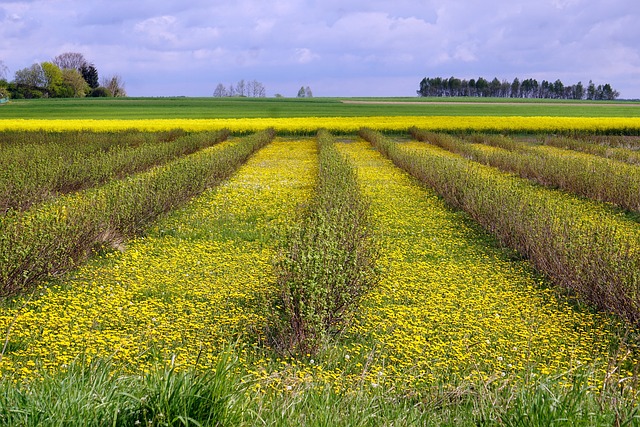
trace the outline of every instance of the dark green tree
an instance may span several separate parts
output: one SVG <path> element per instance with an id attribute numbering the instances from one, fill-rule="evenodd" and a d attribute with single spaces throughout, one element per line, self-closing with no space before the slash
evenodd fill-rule
<path id="1" fill-rule="evenodd" d="M 99 81 L 98 72 L 94 65 L 90 63 L 85 63 L 80 69 L 82 76 L 88 85 L 91 89 L 95 89 L 99 87 Z"/>
<path id="2" fill-rule="evenodd" d="M 516 77 L 513 81 L 511 85 L 510 92 L 510 97 L 515 98 L 519 98 L 520 96 L 520 89 L 521 83 L 520 85 L 520 80 Z"/>

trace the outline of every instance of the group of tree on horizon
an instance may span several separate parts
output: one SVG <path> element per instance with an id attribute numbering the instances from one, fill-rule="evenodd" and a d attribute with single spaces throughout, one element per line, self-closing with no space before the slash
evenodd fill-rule
<path id="1" fill-rule="evenodd" d="M 232 83 L 228 86 L 218 82 L 213 94 L 214 97 L 255 97 L 259 98 L 266 97 L 266 90 L 263 84 L 255 80 L 245 82 L 243 78 L 236 84 L 235 88 Z"/>
<path id="2" fill-rule="evenodd" d="M 591 80 L 586 87 L 580 82 L 573 85 L 564 85 L 559 78 L 553 83 L 543 79 L 540 83 L 535 79 L 530 78 L 521 81 L 517 76 L 511 83 L 506 80 L 499 81 L 497 77 L 490 81 L 481 77 L 468 80 L 454 77 L 446 78 L 439 77 L 431 78 L 424 77 L 420 82 L 417 94 L 422 97 L 488 97 L 511 98 L 529 98 L 589 100 L 615 100 L 621 95 L 608 84 L 596 86 Z"/>
<path id="3" fill-rule="evenodd" d="M 12 82 L 6 79 L 7 67 L 0 60 L 0 98 L 26 99 L 47 97 L 56 98 L 67 98 L 91 96 L 96 97 L 119 97 L 126 96 L 123 79 L 118 75 L 113 75 L 99 79 L 98 71 L 94 64 L 85 59 L 83 54 L 75 52 L 66 52 L 57 56 L 50 61 L 35 63 L 30 66 L 16 71 Z"/>
<path id="4" fill-rule="evenodd" d="M 213 93 L 213 97 L 249 97 L 262 98 L 266 97 L 266 88 L 262 83 L 256 80 L 246 81 L 242 78 L 235 86 L 231 84 L 227 86 L 222 83 L 218 83 Z M 314 96 L 309 86 L 302 86 L 297 93 L 297 98 L 310 98 Z M 284 96 L 278 93 L 274 95 L 277 98 L 281 98 Z"/>

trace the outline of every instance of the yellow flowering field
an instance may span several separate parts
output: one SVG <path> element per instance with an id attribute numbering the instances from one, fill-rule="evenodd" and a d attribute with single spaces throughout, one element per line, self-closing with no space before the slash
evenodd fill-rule
<path id="1" fill-rule="evenodd" d="M 382 246 L 382 278 L 379 289 L 372 293 L 352 333 L 372 335 L 380 347 L 381 357 L 370 366 L 370 371 L 394 378 L 402 377 L 404 382 L 430 384 L 441 378 L 486 380 L 505 377 L 516 382 L 531 374 L 557 374 L 585 364 L 593 364 L 600 369 L 600 378 L 604 377 L 610 355 L 609 348 L 616 325 L 603 316 L 574 310 L 568 303 L 557 299 L 525 261 L 513 261 L 504 253 L 487 245 L 487 238 L 461 214 L 450 211 L 432 191 L 424 189 L 363 142 L 343 145 L 343 149 L 358 164 L 362 186 L 371 199 Z"/>
<path id="2" fill-rule="evenodd" d="M 563 373 L 584 365 L 596 368 L 595 382 L 606 376 L 617 325 L 604 316 L 576 309 L 557 297 L 524 261 L 516 261 L 499 249 L 461 213 L 451 211 L 432 191 L 425 189 L 362 141 L 349 139 L 338 147 L 356 165 L 364 193 L 369 197 L 380 254 L 380 285 L 368 296 L 343 340 L 317 356 L 278 358 L 263 347 L 264 301 L 274 285 L 272 263 L 282 231 L 294 220 L 298 207 L 311 195 L 317 168 L 316 147 L 314 139 L 279 139 L 258 152 L 231 179 L 158 222 L 144 237 L 128 242 L 123 252 L 111 252 L 86 264 L 65 279 L 31 298 L 22 299 L 0 314 L 0 330 L 9 331 L 7 349 L 0 362 L 1 375 L 30 379 L 43 370 L 60 370 L 77 358 L 106 357 L 137 372 L 172 363 L 178 367 L 209 368 L 228 345 L 236 350 L 240 362 L 255 388 L 286 392 L 305 386 L 332 387 L 335 391 L 388 388 L 411 394 L 447 383 L 500 381 L 515 385 L 536 376 Z M 619 348 L 618 358 L 627 357 L 626 348 Z"/>
<path id="3" fill-rule="evenodd" d="M 313 140 L 293 142 L 280 140 L 260 151 L 232 178 L 216 189 L 209 191 L 158 223 L 146 236 L 129 242 L 124 252 L 113 252 L 80 268 L 68 279 L 13 309 L 3 310 L 0 316 L 0 331 L 9 331 L 8 350 L 0 362 L 0 374 L 33 377 L 42 369 L 62 369 L 76 358 L 106 357 L 137 372 L 171 361 L 177 366 L 209 366 L 229 343 L 235 342 L 242 333 L 260 326 L 255 300 L 271 283 L 271 261 L 274 255 L 271 242 L 310 192 L 315 175 L 316 148 Z"/>
<path id="4" fill-rule="evenodd" d="M 216 130 L 227 129 L 235 133 L 249 133 L 273 127 L 276 131 L 297 134 L 311 134 L 322 128 L 341 133 L 355 133 L 363 126 L 374 130 L 403 132 L 412 127 L 434 130 L 451 131 L 457 130 L 468 131 L 480 131 L 571 132 L 576 131 L 602 133 L 606 132 L 639 134 L 640 130 L 640 118 L 626 117 L 578 117 L 466 116 L 374 116 L 372 117 L 310 117 L 288 118 L 194 119 L 134 119 L 130 120 L 112 119 L 53 120 L 37 119 L 0 119 L 0 130 L 38 130 L 59 131 L 80 130 L 103 131 L 117 131 L 131 129 L 150 131 L 162 131 L 179 128 L 189 131 Z"/>

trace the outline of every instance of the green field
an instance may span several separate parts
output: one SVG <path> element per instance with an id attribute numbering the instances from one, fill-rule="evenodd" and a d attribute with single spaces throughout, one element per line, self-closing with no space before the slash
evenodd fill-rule
<path id="1" fill-rule="evenodd" d="M 59 99 L 16 100 L 0 107 L 0 119 L 170 119 L 187 118 L 194 119 L 211 118 L 298 117 L 347 117 L 380 116 L 552 116 L 579 117 L 640 117 L 640 102 L 611 102 L 468 98 L 320 98 L 307 99 L 287 98 L 211 98 L 155 98 Z"/>

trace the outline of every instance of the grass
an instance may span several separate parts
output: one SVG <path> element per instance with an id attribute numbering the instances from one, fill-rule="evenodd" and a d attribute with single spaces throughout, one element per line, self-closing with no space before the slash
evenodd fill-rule
<path id="1" fill-rule="evenodd" d="M 343 103 L 341 98 L 209 98 L 148 98 L 60 99 L 16 100 L 0 108 L 0 119 L 165 119 L 256 118 L 311 117 L 416 116 L 553 116 L 576 117 L 640 117 L 640 102 L 596 102 L 579 101 L 558 103 L 550 101 L 542 103 L 537 100 L 529 100 L 418 98 L 353 98 L 357 100 L 404 102 L 404 104 L 355 104 Z"/>

